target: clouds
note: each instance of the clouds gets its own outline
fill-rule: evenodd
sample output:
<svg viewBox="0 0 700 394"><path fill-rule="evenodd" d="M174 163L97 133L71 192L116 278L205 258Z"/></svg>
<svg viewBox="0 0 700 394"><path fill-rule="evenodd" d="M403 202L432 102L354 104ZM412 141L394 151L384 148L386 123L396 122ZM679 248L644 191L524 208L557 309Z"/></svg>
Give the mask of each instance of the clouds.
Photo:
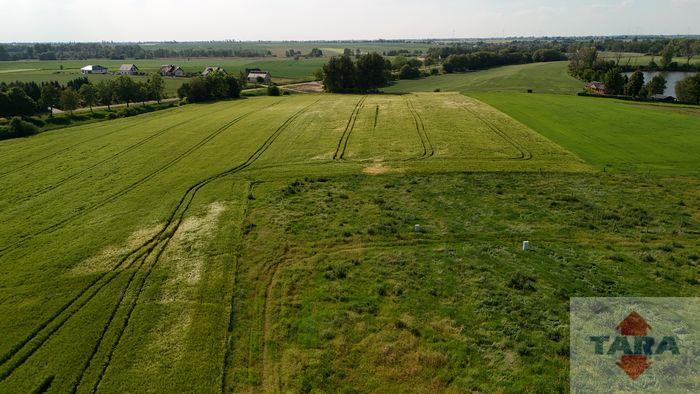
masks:
<svg viewBox="0 0 700 394"><path fill-rule="evenodd" d="M700 0L599 0L589 1L535 0L435 0L429 1L407 0L337 0L332 2L317 0L268 0L264 2L233 0L124 0L117 2L100 2L84 0L22 0L0 0L0 7L4 12L0 33L0 42L25 41L90 41L193 40L238 39L247 40L322 39L422 38L431 37L481 37L523 35L687 34L700 34L696 16L700 14Z"/></svg>

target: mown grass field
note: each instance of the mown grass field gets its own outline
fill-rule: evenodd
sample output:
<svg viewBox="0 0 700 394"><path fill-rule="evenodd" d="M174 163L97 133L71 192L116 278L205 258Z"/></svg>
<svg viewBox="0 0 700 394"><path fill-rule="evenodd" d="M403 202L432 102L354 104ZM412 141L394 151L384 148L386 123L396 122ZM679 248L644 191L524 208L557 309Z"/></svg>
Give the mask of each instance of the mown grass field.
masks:
<svg viewBox="0 0 700 394"><path fill-rule="evenodd" d="M700 107L645 103L561 95L476 93L472 95L504 112L592 164L600 170L649 172L671 174L700 174Z"/></svg>
<svg viewBox="0 0 700 394"><path fill-rule="evenodd" d="M538 93L572 94L583 90L583 83L569 75L567 70L568 62L552 62L548 63L534 63L522 65L507 66L481 71L464 73L446 74L413 80L402 80L385 89L386 92L431 92L436 89L444 91L457 91L465 93L476 92L526 92L531 89Z"/></svg>
<svg viewBox="0 0 700 394"><path fill-rule="evenodd" d="M136 391L184 392L373 391L563 391L568 387L568 300L570 296L603 295L698 296L700 190L697 177L599 173L578 155L483 102L454 93L398 95L297 95L276 98L266 97L179 107L145 115L43 133L35 137L0 142L0 359L0 392L24 392L47 387L49 392ZM517 249L526 238L534 248L525 253Z"/></svg>
<svg viewBox="0 0 700 394"><path fill-rule="evenodd" d="M82 76L80 68L89 64L98 64L106 67L111 71L117 71L122 63L135 63L141 72L148 73L157 72L162 64L173 64L181 66L186 72L199 73L209 66L223 67L227 72L237 74L247 68L260 68L268 71L272 74L274 83L283 83L313 79L314 74L328 60L323 58L305 59L296 60L285 58L269 58L205 58L161 59L148 59L140 60L136 59L116 60L97 59L48 61L22 61L0 62L0 81L8 83L14 81L57 81L65 83L72 79ZM172 78L165 78L167 93L174 95L177 90L189 78ZM115 78L111 75L88 75L89 80L96 81L107 78ZM133 76L138 79L147 79L147 76Z"/></svg>

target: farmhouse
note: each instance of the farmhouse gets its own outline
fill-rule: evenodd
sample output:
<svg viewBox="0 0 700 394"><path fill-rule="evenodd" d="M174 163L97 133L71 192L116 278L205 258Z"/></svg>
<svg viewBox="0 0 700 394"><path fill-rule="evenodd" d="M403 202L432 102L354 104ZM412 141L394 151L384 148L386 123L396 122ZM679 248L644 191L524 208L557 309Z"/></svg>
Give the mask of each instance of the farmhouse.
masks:
<svg viewBox="0 0 700 394"><path fill-rule="evenodd" d="M139 70L137 66L134 64L122 64L116 74L121 75L133 75L137 74Z"/></svg>
<svg viewBox="0 0 700 394"><path fill-rule="evenodd" d="M98 65L88 65L81 68L81 73L84 74L106 74L108 70L106 69L108 68Z"/></svg>
<svg viewBox="0 0 700 394"><path fill-rule="evenodd" d="M202 73L202 76L206 76L213 72L220 72L224 74L226 74L226 72L223 68L219 67L206 67Z"/></svg>
<svg viewBox="0 0 700 394"><path fill-rule="evenodd" d="M258 70L252 70L248 71L247 78L248 81L252 83L259 83L261 82L260 77L262 79L262 83L270 85L271 81L271 75L269 72L256 69Z"/></svg>
<svg viewBox="0 0 700 394"><path fill-rule="evenodd" d="M185 74L184 70L179 66L171 65L162 65L159 72L163 76L183 77Z"/></svg>
<svg viewBox="0 0 700 394"><path fill-rule="evenodd" d="M600 82L593 81L585 85L585 90L590 93L600 94L602 95L607 94L607 91L604 84Z"/></svg>

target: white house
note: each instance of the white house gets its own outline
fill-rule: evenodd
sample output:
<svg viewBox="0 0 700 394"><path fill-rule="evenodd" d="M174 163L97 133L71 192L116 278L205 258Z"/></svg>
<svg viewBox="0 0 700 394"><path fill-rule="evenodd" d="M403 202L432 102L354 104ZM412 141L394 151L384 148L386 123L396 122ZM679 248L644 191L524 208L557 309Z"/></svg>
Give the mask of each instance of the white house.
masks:
<svg viewBox="0 0 700 394"><path fill-rule="evenodd" d="M253 70L255 71L250 71L247 76L247 80L251 83L261 83L259 79L260 78L262 78L262 83L270 85L271 81L271 75L269 72L260 70Z"/></svg>
<svg viewBox="0 0 700 394"><path fill-rule="evenodd" d="M122 64L116 74L121 75L133 75L137 74L139 70L137 66L134 64Z"/></svg>
<svg viewBox="0 0 700 394"><path fill-rule="evenodd" d="M88 65L81 68L81 73L84 74L106 74L108 70L106 69L108 68L98 65Z"/></svg>

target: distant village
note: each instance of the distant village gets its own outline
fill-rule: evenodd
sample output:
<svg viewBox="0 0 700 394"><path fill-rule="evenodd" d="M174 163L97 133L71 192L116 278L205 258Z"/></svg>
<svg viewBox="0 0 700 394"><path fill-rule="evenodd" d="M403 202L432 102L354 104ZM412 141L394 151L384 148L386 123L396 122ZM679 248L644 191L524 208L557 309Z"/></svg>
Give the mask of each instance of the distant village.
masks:
<svg viewBox="0 0 700 394"><path fill-rule="evenodd" d="M101 74L124 75L145 75L139 69L136 64L122 64L117 71L109 72L108 68L100 65L87 65L81 68L81 74ZM257 84L255 83L270 85L272 77L270 72L262 70L258 68L249 68L245 70L246 79L250 83ZM186 77L190 76L180 66L174 65L162 65L158 72L161 76L176 77ZM201 75L205 77L213 72L227 73L223 68L210 66L201 71Z"/></svg>

